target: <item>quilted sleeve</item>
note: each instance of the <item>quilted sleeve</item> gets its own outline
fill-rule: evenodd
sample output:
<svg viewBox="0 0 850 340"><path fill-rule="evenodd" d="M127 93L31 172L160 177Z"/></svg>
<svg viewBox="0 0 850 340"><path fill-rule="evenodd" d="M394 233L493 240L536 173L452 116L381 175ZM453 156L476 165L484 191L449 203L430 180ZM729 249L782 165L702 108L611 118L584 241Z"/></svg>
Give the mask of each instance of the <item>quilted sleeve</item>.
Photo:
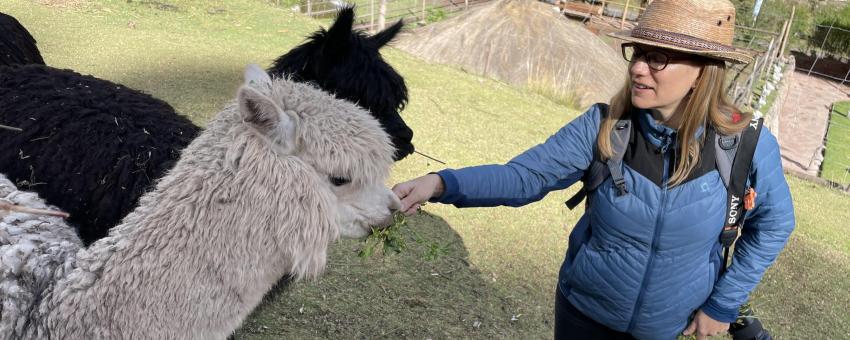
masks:
<svg viewBox="0 0 850 340"><path fill-rule="evenodd" d="M542 199L547 193L568 187L580 179L592 160L594 147L604 104L597 104L562 128L543 143L533 147L514 158L506 164L477 166L454 170L448 169L438 172L445 184L445 190L442 196L431 201L454 205L458 207L521 206Z"/></svg>

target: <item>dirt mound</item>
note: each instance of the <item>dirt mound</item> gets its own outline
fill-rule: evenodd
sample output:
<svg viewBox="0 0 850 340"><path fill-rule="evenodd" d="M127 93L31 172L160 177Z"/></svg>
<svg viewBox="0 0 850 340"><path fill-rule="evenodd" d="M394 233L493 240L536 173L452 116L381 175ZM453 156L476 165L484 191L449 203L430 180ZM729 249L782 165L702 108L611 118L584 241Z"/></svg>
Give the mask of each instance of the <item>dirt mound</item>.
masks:
<svg viewBox="0 0 850 340"><path fill-rule="evenodd" d="M399 48L431 62L455 65L469 72L497 79L514 85L527 87L558 99L571 98L583 107L599 101L607 101L623 84L626 78L626 64L620 54L578 23L565 18L549 6L536 1L524 0L502 0L493 2L459 16L415 30L401 36L395 44Z"/></svg>

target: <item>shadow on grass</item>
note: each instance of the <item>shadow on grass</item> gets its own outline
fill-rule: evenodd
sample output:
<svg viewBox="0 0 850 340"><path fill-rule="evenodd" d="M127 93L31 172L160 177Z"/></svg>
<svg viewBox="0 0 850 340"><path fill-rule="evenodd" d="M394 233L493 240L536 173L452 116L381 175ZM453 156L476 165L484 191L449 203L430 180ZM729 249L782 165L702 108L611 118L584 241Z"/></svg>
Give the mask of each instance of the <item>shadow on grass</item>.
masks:
<svg viewBox="0 0 850 340"><path fill-rule="evenodd" d="M205 64L177 63L164 67L138 67L134 69L118 71L114 80L134 89L141 90L167 102L173 106L177 112L190 118L196 125L203 126L218 112L222 110L227 103L235 98L238 87L242 84L244 67L252 61L247 60L243 62L212 62ZM261 68L266 66L260 63Z"/></svg>
<svg viewBox="0 0 850 340"><path fill-rule="evenodd" d="M458 234L439 216L423 213L408 219L408 226L401 231L407 242L407 248L398 254L376 255L365 260L357 256L362 242L355 240L342 240L332 248L327 271L318 281L293 283L269 295L235 334L235 339L322 338L354 339L359 338L442 338L524 338L551 337L551 324L523 324L519 319L512 321L513 297L500 291L469 262L467 250ZM434 259L434 248L442 248Z"/></svg>
<svg viewBox="0 0 850 340"><path fill-rule="evenodd" d="M850 305L850 297L847 293L850 289L850 255L823 245L799 235L793 235L777 262L765 275L759 287L753 295L752 301L766 328L778 338L791 339L850 339L850 318L846 311L846 306Z"/></svg>

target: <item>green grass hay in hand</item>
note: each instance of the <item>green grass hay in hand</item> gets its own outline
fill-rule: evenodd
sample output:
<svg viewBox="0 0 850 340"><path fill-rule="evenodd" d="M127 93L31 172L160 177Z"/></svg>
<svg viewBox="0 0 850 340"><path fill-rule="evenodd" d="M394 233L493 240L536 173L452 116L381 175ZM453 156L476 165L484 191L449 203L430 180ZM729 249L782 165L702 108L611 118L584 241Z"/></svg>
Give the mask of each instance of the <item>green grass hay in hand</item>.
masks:
<svg viewBox="0 0 850 340"><path fill-rule="evenodd" d="M366 258L371 257L374 253L376 248L381 249L384 254L392 252L399 253L406 248L405 240L400 231L402 226L406 225L404 213L396 212L393 216L393 222L389 227L381 229L372 228L372 233L368 236L364 242L364 246L357 255L362 258Z"/></svg>

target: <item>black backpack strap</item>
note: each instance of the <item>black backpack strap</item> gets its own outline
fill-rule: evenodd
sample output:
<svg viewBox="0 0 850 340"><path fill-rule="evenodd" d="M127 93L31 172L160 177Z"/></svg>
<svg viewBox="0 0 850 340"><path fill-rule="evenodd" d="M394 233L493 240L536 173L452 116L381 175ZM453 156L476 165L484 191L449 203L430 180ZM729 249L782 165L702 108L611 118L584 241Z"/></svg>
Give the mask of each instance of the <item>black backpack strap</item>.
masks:
<svg viewBox="0 0 850 340"><path fill-rule="evenodd" d="M594 146L594 154L590 165L582 179L583 187L565 203L570 210L574 209L610 175L620 195L628 194L623 174L623 158L627 149L631 137L632 123L630 119L622 119L617 121L611 136L612 147L614 154L612 158L605 161L602 161L597 148ZM607 112L603 112L603 117L607 116Z"/></svg>
<svg viewBox="0 0 850 340"><path fill-rule="evenodd" d="M763 124L763 119L753 119L745 130L741 132L733 148L735 149L733 161L730 168L721 166L722 158L730 155L729 145L723 145L724 138L728 141L730 137L717 135L715 144L717 157L717 165L722 177L728 177L727 190L727 211L723 229L720 236L720 241L724 248L724 271L728 262L729 250L737 238L739 230L743 224L746 212L744 200L748 190L747 183L756 147ZM723 175L726 170L727 175Z"/></svg>
<svg viewBox="0 0 850 340"><path fill-rule="evenodd" d="M583 186L579 191L566 201L565 204L566 205L568 209L572 210L580 204L587 196L587 192Z"/></svg>
<svg viewBox="0 0 850 340"><path fill-rule="evenodd" d="M613 182L618 191L618 196L622 196L628 194L628 190L626 186L623 171L623 159L629 142L631 130L631 122L627 120L619 120L616 124L611 137L611 142L614 155L605 161ZM596 187L603 182L600 180ZM596 188L592 187L591 190Z"/></svg>
<svg viewBox="0 0 850 340"><path fill-rule="evenodd" d="M598 160L597 156L594 154L594 158L582 179L583 185L578 192L565 202L568 208L572 210L580 204L587 196L590 192L601 184L608 175L608 169L606 164Z"/></svg>

